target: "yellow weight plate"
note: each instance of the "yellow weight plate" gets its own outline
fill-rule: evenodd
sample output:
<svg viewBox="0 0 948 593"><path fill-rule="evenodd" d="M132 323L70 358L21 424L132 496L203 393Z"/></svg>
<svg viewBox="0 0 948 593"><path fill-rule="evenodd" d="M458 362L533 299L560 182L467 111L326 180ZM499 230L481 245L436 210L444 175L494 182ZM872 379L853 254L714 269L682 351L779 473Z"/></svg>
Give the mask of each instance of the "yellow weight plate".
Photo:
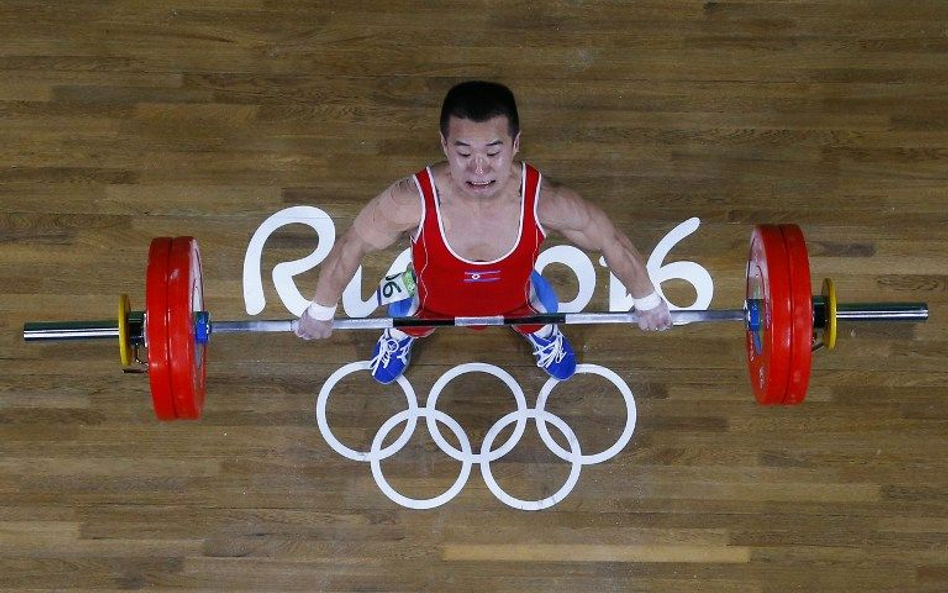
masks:
<svg viewBox="0 0 948 593"><path fill-rule="evenodd" d="M130 310L130 303L128 295L120 293L118 307L118 332L120 360L123 367L129 367L131 363L132 349L129 337L128 322L128 317Z"/></svg>
<svg viewBox="0 0 948 593"><path fill-rule="evenodd" d="M824 278L821 292L825 299L826 315L826 324L824 330L824 345L828 350L832 350L836 347L837 329L837 297L835 285L832 279Z"/></svg>

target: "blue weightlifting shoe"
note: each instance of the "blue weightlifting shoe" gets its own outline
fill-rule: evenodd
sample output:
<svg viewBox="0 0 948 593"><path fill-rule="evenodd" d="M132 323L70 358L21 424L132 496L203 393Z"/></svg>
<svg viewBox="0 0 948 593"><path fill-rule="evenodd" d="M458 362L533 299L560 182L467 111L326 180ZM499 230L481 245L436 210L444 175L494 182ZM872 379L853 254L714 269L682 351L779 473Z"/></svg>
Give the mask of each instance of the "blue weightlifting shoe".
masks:
<svg viewBox="0 0 948 593"><path fill-rule="evenodd" d="M388 384L394 382L406 369L410 360L410 351L415 338L406 335L403 339L394 337L391 329L385 329L373 349L373 357L370 363L371 374L376 381L382 384Z"/></svg>
<svg viewBox="0 0 948 593"><path fill-rule="evenodd" d="M546 337L540 337L535 334L529 334L524 337L533 345L538 367L543 368L551 377L563 381L568 379L575 373L576 367L575 354L570 344L557 326L553 325L552 332Z"/></svg>

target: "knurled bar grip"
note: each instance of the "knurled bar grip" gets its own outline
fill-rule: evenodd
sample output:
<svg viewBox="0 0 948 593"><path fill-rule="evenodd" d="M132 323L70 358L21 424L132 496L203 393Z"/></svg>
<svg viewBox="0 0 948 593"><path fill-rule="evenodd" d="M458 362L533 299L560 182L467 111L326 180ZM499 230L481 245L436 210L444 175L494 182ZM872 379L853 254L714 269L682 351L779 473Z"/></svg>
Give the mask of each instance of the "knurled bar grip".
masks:
<svg viewBox="0 0 948 593"><path fill-rule="evenodd" d="M554 324L611 324L634 323L638 322L638 315L634 313L556 313L513 317L496 316L425 319L407 317L393 318L342 319L333 321L333 330L382 329L408 327L434 327L455 326L459 327ZM255 320L253 321L219 321L211 323L212 333L270 332L291 332L296 330L298 320ZM671 313L674 325L684 325L697 322L720 321L744 321L747 313L743 310L707 310L703 311L676 311Z"/></svg>

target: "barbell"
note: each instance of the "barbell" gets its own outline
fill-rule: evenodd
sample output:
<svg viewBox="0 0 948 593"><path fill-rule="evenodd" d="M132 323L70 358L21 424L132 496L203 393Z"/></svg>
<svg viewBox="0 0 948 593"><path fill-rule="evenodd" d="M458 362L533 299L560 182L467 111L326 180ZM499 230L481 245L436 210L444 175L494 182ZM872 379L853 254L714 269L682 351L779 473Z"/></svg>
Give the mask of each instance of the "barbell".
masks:
<svg viewBox="0 0 948 593"><path fill-rule="evenodd" d="M746 271L745 303L742 309L671 311L672 323L677 326L703 322L731 321L744 323L747 359L753 391L760 404L794 405L804 401L811 371L812 352L822 347L835 348L838 321L925 321L928 317L927 303L838 303L833 280L825 279L820 294L812 296L808 254L804 236L798 225L757 225L752 233ZM118 339L120 362L127 372L147 371L155 414L159 420L198 419L205 403L207 350L212 334L252 332L293 332L298 320L213 321L204 306L201 258L196 239L187 236L153 238L148 253L144 312L132 310L127 295L119 295L117 320L95 321L29 322L24 325L24 340L31 341ZM523 316L460 317L437 319L395 318L335 319L334 330L357 330L413 327L518 325L523 324L630 324L638 322L635 311L620 313L548 313ZM147 360L140 360L139 349L145 347Z"/></svg>

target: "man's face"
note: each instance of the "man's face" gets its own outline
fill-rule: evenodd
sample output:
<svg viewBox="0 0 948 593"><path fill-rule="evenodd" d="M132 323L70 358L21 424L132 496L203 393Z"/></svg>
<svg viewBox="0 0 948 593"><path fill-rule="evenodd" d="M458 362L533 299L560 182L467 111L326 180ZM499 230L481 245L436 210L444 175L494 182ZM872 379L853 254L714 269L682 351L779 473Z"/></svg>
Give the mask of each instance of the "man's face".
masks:
<svg viewBox="0 0 948 593"><path fill-rule="evenodd" d="M509 180L514 156L518 153L520 134L515 138L510 137L508 117L498 116L483 122L476 122L451 116L449 121L447 137L441 136L442 147L447 158L452 178L456 185L468 196L480 198L488 198L497 194Z"/></svg>

